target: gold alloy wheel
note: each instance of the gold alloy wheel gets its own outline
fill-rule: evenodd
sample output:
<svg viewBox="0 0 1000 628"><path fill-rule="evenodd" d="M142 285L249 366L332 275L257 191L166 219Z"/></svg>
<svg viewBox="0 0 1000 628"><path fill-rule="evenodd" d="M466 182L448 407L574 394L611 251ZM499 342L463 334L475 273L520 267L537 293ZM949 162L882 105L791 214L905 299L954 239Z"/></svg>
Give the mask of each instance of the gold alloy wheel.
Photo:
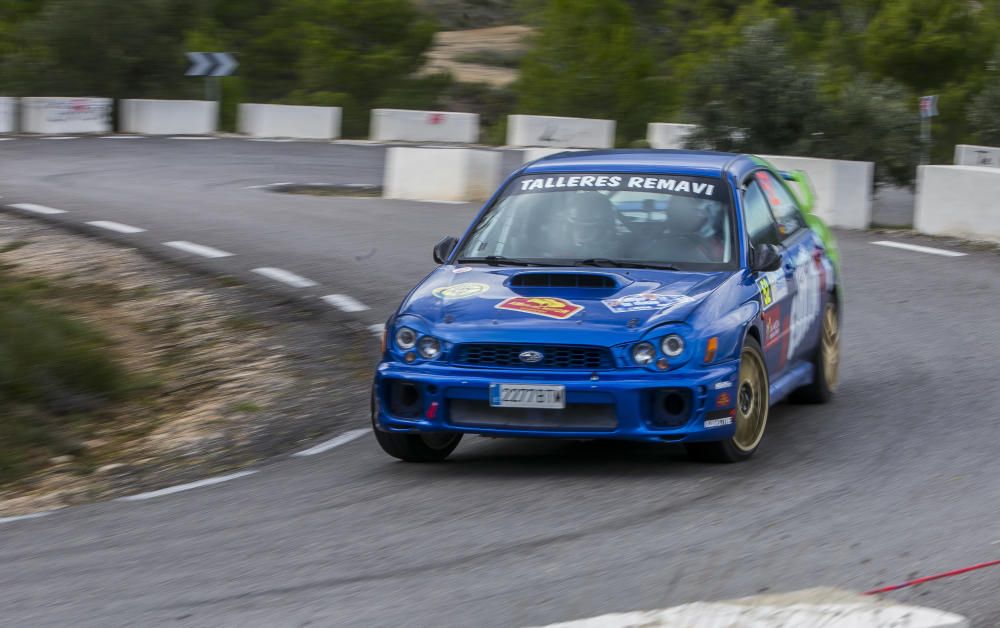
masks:
<svg viewBox="0 0 1000 628"><path fill-rule="evenodd" d="M769 403L766 373L765 368L759 353L745 348L740 359L739 384L737 395L736 428L732 441L736 448L745 453L753 451L762 439L767 419Z"/></svg>
<svg viewBox="0 0 1000 628"><path fill-rule="evenodd" d="M823 362L825 383L828 391L835 392L838 385L839 371L839 323L835 306L829 302L825 308L822 333L822 354L821 358Z"/></svg>

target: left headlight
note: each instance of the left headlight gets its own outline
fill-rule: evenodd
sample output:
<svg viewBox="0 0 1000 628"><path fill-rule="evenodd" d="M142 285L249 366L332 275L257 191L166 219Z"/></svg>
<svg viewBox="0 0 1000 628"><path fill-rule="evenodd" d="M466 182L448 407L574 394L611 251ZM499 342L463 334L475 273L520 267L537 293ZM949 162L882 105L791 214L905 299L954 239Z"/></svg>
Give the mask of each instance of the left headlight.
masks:
<svg viewBox="0 0 1000 628"><path fill-rule="evenodd" d="M441 349L440 341L433 337L429 336L423 336L418 343L418 350L422 358L430 360L434 359L440 355Z"/></svg>
<svg viewBox="0 0 1000 628"><path fill-rule="evenodd" d="M674 358L679 356L684 352L685 344L683 338L676 334L671 334L664 337L661 342L661 349L664 355L670 358Z"/></svg>

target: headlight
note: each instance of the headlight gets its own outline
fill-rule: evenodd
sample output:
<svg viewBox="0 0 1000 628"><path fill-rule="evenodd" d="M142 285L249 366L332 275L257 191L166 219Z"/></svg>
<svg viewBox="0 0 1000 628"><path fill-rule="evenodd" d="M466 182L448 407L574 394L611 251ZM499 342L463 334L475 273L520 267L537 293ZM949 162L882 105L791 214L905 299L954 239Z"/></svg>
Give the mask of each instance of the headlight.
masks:
<svg viewBox="0 0 1000 628"><path fill-rule="evenodd" d="M656 356L656 351L654 346L647 342L642 342L635 345L632 350L632 357L636 364L643 366L652 363Z"/></svg>
<svg viewBox="0 0 1000 628"><path fill-rule="evenodd" d="M395 338L396 345L403 350L407 350L411 349L415 346L417 338L417 333L412 329L405 327L401 327L396 331Z"/></svg>
<svg viewBox="0 0 1000 628"><path fill-rule="evenodd" d="M437 339L430 336L424 336L419 343L419 352L422 357L429 360L437 357L440 353L440 343Z"/></svg>
<svg viewBox="0 0 1000 628"><path fill-rule="evenodd" d="M679 335L671 334L663 338L661 342L661 351L668 357L677 357L683 353L685 346L684 340Z"/></svg>

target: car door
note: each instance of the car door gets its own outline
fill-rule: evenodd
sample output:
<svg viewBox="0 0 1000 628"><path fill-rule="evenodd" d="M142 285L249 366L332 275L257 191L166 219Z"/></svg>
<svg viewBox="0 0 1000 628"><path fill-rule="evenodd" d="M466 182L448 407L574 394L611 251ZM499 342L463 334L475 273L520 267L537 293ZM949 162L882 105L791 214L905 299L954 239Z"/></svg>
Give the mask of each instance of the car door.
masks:
<svg viewBox="0 0 1000 628"><path fill-rule="evenodd" d="M759 184L774 218L778 238L783 250L783 273L793 292L781 322L784 359L789 363L809 357L818 340L823 288L823 279L820 266L817 262L817 237L808 227L802 214L793 197L776 175L766 170L759 170L753 176Z"/></svg>
<svg viewBox="0 0 1000 628"><path fill-rule="evenodd" d="M751 247L757 248L770 244L782 251L782 267L775 271L755 273L753 279L758 291L761 308L761 317L764 328L761 341L767 367L772 378L785 370L788 364L789 314L794 296L794 273L787 270L791 261L783 247L778 225L768 203L762 183L754 174L745 182L743 196L744 224Z"/></svg>

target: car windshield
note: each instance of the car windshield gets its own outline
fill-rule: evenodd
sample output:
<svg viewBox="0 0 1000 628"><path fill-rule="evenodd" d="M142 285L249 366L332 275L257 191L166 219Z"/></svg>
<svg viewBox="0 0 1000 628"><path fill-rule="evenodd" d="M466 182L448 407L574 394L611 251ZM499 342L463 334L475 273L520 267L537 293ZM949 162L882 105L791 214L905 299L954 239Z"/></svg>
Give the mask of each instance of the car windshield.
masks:
<svg viewBox="0 0 1000 628"><path fill-rule="evenodd" d="M477 221L459 252L458 259L465 262L503 263L671 268L690 270L722 270L736 268L731 205L727 191L720 179L654 174L594 173L527 175L512 179L499 199Z"/></svg>

